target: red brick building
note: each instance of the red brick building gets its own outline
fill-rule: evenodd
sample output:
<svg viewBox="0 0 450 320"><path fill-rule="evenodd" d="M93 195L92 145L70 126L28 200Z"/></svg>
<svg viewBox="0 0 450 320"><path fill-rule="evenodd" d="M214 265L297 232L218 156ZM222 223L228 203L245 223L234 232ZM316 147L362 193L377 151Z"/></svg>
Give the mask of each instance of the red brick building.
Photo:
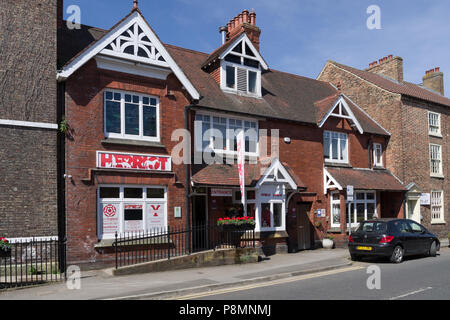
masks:
<svg viewBox="0 0 450 320"><path fill-rule="evenodd" d="M66 174L71 178L66 182L66 221L69 263L111 263L111 247L114 234L176 225L215 224L218 218L237 213L255 217L257 238L265 253L313 248L326 232L336 234L338 242L345 240L348 220L346 212L350 211L354 227L360 220L374 217L402 217L405 188L386 167L386 150L391 135L349 98L328 82L319 81L270 69L259 50L260 29L256 26L255 13L244 11L222 28L223 45L212 53L208 54L164 44L147 23L139 9L135 9L108 31L85 26L78 30L63 30L61 40L59 81L65 84L65 117L69 126L66 136L65 161ZM245 132L245 155L248 161L245 166L246 210L241 205L237 163L236 133ZM345 190L351 184L355 189L355 203L346 209ZM190 134L183 137L192 145L184 149L176 129L184 129Z"/></svg>
<svg viewBox="0 0 450 320"><path fill-rule="evenodd" d="M328 61L317 79L340 84L343 92L359 105L379 123L391 133L390 142L387 148L386 165L407 187L409 191L405 200L405 216L423 224L433 232L442 237L447 237L450 216L449 199L450 195L449 184L446 179L449 168L449 115L450 99L444 96L443 73L437 68L427 71L420 84L415 84L404 81L403 58L390 55L371 63L367 69L361 70L332 61Z"/></svg>

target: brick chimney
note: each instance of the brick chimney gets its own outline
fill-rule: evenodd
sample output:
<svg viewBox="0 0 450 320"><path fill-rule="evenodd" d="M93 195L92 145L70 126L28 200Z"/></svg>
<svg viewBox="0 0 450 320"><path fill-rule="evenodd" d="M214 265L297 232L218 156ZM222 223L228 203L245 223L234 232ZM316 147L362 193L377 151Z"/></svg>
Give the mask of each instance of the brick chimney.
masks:
<svg viewBox="0 0 450 320"><path fill-rule="evenodd" d="M426 73L424 77L423 78L423 86L439 93L444 96L444 87L443 76L443 72L440 72L440 68L438 66L437 68L426 71Z"/></svg>
<svg viewBox="0 0 450 320"><path fill-rule="evenodd" d="M226 41L228 41L241 31L245 31L247 35L254 45L259 52L260 44L260 37L261 31L256 25L256 14L253 9L250 13L248 10L244 10L239 14L227 23L227 28Z"/></svg>
<svg viewBox="0 0 450 320"><path fill-rule="evenodd" d="M403 82L403 59L397 56L393 58L393 54L380 59L369 64L369 68L365 70L367 71L386 76L399 82Z"/></svg>

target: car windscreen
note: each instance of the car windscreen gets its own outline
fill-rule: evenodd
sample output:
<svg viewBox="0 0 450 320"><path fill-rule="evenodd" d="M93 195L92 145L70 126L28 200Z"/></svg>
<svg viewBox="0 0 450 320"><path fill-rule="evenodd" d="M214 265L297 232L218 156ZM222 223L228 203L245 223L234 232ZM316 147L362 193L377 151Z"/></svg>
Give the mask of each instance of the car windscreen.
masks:
<svg viewBox="0 0 450 320"><path fill-rule="evenodd" d="M366 232L383 233L387 232L387 223L383 222L375 221L366 221L361 223L357 231L362 232Z"/></svg>

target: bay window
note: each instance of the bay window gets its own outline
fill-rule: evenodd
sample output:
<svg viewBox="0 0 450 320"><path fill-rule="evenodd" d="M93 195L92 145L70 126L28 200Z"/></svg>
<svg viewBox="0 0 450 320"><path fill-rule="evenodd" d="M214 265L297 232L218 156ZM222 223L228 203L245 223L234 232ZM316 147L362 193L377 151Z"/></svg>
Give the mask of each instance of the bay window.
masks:
<svg viewBox="0 0 450 320"><path fill-rule="evenodd" d="M372 219L377 213L376 204L376 196L375 192L371 191L367 192L363 191L356 191L354 201L350 205L350 212L352 220L352 228L359 226L360 221ZM348 228L349 216L349 202L346 206L346 212L347 226Z"/></svg>
<svg viewBox="0 0 450 320"><path fill-rule="evenodd" d="M104 128L106 137L138 140L159 141L159 101L157 97L133 93L123 92L109 89L104 92Z"/></svg>
<svg viewBox="0 0 450 320"><path fill-rule="evenodd" d="M129 186L102 185L98 189L98 234L100 239L114 239L115 233L140 232L149 232L162 229L167 227L167 218L166 214L167 198L165 187L137 186L139 187Z"/></svg>
<svg viewBox="0 0 450 320"><path fill-rule="evenodd" d="M329 131L324 131L323 143L324 145L324 157L326 162L348 163L348 135L344 133L333 132Z"/></svg>

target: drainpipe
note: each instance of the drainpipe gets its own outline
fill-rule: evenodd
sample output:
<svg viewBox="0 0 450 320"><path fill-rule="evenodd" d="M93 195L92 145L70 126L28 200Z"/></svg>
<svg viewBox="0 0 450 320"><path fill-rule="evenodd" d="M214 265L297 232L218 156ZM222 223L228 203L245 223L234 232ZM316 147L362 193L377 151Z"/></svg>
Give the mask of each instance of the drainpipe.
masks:
<svg viewBox="0 0 450 320"><path fill-rule="evenodd" d="M57 218L58 232L58 241L64 241L66 237L66 208L65 203L66 199L65 194L65 177L64 179L65 171L65 133L58 131L57 134L57 210L58 214ZM65 95L66 89L65 82L61 82L57 84L57 106L56 115L58 124L61 123L62 119L65 114ZM66 253L64 249L60 254L60 270L65 270ZM58 249L61 250L62 246Z"/></svg>
<svg viewBox="0 0 450 320"><path fill-rule="evenodd" d="M185 195L186 217L186 230L190 230L190 196L189 198L190 190L190 167L189 163L185 163ZM184 107L185 129L185 130L189 131L189 112L191 105ZM186 240L187 246L191 251L190 244L190 239L188 231L186 234ZM187 143L191 144L192 140L192 139ZM191 158L189 159L191 162L192 158L192 154L191 153ZM191 150L192 152L192 147Z"/></svg>
<svg viewBox="0 0 450 320"><path fill-rule="evenodd" d="M372 153L371 151L373 143L372 137L371 137L368 142L368 168L371 169L372 169Z"/></svg>

